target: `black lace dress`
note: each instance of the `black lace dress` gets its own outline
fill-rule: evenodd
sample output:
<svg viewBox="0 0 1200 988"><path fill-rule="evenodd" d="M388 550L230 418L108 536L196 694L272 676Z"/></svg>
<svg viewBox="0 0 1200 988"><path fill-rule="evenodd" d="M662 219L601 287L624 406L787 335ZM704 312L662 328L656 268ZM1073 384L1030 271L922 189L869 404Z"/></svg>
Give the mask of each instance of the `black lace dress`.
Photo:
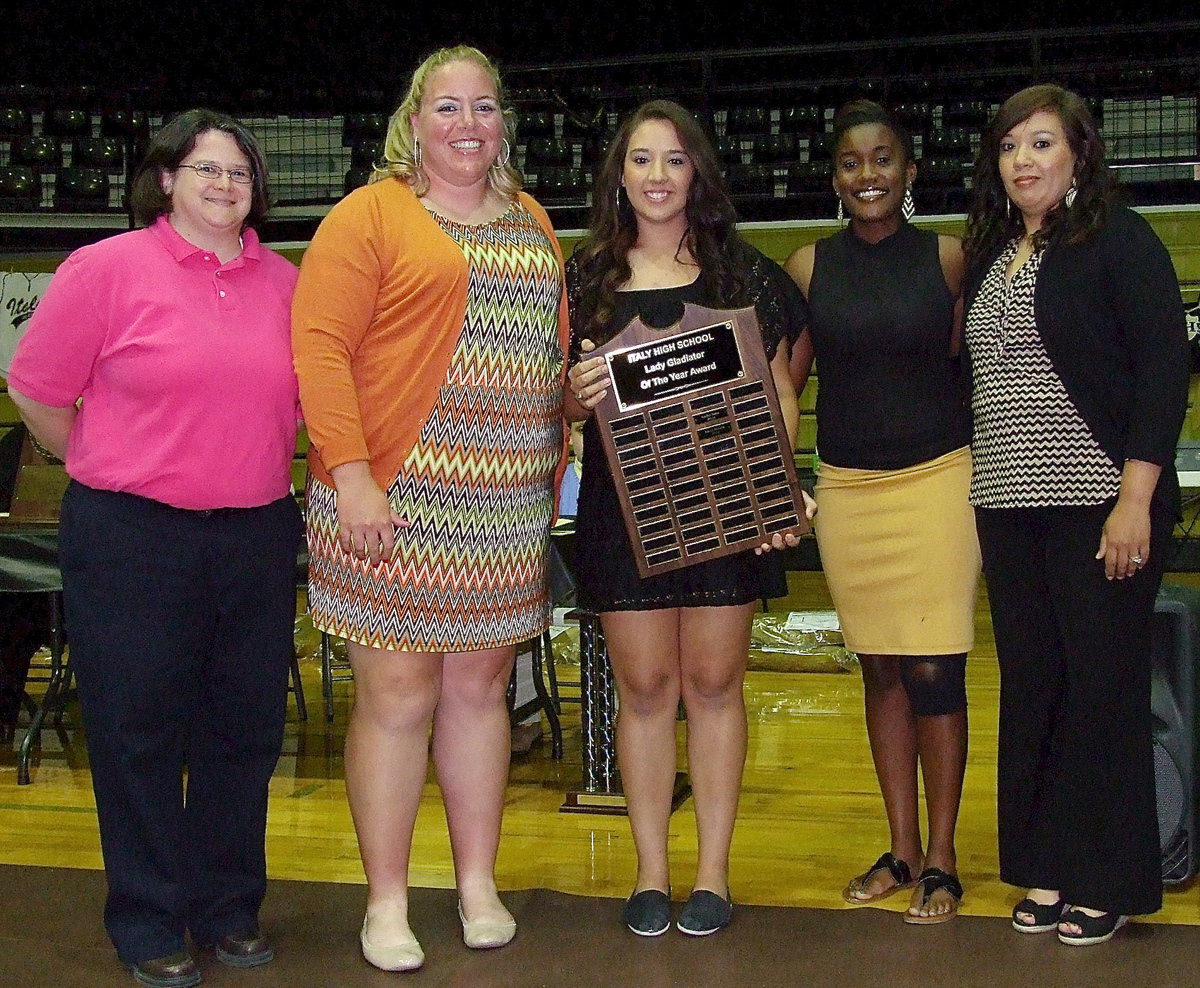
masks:
<svg viewBox="0 0 1200 988"><path fill-rule="evenodd" d="M584 424L584 453L576 525L576 578L579 605L594 612L736 605L763 598L786 596L788 589L778 554L755 555L753 550L641 579L625 527L614 483L594 417ZM748 292L756 310L768 360L773 358L781 342L789 347L805 324L805 300L778 264L748 248ZM720 302L705 297L699 281L675 288L620 292L606 338L611 338L638 315L648 327L668 329L681 318L685 302L721 308ZM571 363L579 361L582 335L575 318L579 297L578 258L572 258L565 269L572 320Z"/></svg>

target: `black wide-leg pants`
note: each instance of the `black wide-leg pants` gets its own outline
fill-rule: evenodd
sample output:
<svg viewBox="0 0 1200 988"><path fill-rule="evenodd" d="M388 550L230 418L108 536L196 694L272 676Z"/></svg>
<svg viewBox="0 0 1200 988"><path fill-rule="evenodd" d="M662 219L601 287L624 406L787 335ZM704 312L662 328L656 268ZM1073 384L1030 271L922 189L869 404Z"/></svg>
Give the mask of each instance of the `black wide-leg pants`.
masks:
<svg viewBox="0 0 1200 988"><path fill-rule="evenodd" d="M1016 886L1058 889L1070 904L1130 915L1152 913L1161 907L1162 886L1151 733L1151 621L1173 523L1168 511L1152 510L1151 554L1146 566L1132 578L1108 581L1097 553L1102 528L1114 501L1097 506L975 510L1001 674L998 756L998 828L1001 879Z"/></svg>
<svg viewBox="0 0 1200 988"><path fill-rule="evenodd" d="M82 706L108 886L104 923L123 963L135 963L180 951L188 930L200 945L255 926L266 886L265 835L268 783L281 749L295 612L295 565L301 530L300 513L291 496L259 508L185 511L129 494L95 490L72 481L62 504L60 539L66 628Z"/></svg>

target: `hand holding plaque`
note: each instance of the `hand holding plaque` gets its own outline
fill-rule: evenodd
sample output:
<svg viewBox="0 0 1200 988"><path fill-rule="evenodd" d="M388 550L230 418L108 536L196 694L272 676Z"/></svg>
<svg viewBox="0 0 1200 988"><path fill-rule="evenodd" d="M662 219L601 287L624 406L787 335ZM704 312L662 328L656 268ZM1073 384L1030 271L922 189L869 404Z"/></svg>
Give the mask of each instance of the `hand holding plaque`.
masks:
<svg viewBox="0 0 1200 988"><path fill-rule="evenodd" d="M721 311L688 304L678 325L668 330L653 330L636 318L610 342L587 356L604 356L611 386L594 411L616 485L626 528L641 576L645 577L757 547L783 532L808 531L791 450L787 448L783 418L753 308Z"/></svg>

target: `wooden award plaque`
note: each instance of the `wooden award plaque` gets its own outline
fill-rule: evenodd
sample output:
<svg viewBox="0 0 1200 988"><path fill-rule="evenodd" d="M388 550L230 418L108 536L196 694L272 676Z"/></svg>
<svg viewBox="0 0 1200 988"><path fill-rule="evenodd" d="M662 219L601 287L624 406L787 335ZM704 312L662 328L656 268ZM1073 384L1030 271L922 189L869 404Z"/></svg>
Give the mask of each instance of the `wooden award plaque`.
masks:
<svg viewBox="0 0 1200 988"><path fill-rule="evenodd" d="M649 328L637 318L591 356L605 356L611 381L608 395L594 410L641 577L647 577L738 552L766 543L774 533L808 530L797 483L794 462L754 309L718 310L687 304L679 324L664 331Z"/></svg>

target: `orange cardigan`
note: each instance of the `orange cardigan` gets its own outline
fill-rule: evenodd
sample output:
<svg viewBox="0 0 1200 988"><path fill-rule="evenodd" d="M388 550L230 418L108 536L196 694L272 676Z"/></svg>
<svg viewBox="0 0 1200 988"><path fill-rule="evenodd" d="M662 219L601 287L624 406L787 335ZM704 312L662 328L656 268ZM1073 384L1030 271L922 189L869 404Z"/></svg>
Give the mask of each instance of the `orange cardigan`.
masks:
<svg viewBox="0 0 1200 988"><path fill-rule="evenodd" d="M303 411L310 439L309 470L324 483L333 486L329 470L349 462L366 460L380 488L386 490L415 444L445 377L463 326L469 276L468 260L401 179L387 179L356 190L336 205L320 225L303 258L292 309L293 349ZM529 195L519 193L521 202L542 225L562 265L561 251L546 213ZM569 329L564 295L559 312L559 338L565 354Z"/></svg>

